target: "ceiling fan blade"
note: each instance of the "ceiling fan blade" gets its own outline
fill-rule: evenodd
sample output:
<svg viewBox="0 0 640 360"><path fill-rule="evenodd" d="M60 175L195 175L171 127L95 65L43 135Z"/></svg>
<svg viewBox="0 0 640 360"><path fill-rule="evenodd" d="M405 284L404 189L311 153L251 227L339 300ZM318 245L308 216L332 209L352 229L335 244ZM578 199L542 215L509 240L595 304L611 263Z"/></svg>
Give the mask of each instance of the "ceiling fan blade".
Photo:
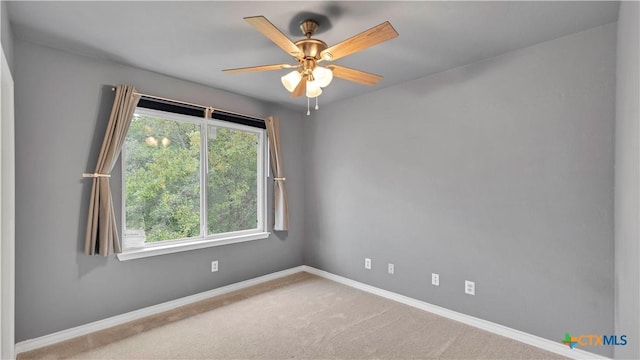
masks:
<svg viewBox="0 0 640 360"><path fill-rule="evenodd" d="M330 65L326 67L333 71L333 76L337 77L351 81L370 86L374 85L384 77L378 75L369 73L362 71L336 65Z"/></svg>
<svg viewBox="0 0 640 360"><path fill-rule="evenodd" d="M275 64L271 65L266 65L247 67L239 68L225 69L221 71L231 74L243 73L248 72L253 72L268 71L293 68L298 67L301 65L279 64Z"/></svg>
<svg viewBox="0 0 640 360"><path fill-rule="evenodd" d="M244 17L244 19L252 25L259 31L290 55L296 58L300 58L304 55L298 47L267 19L263 16Z"/></svg>
<svg viewBox="0 0 640 360"><path fill-rule="evenodd" d="M387 21L378 25L328 48L321 52L321 58L325 60L332 61L346 56L383 42L389 40L398 36L398 34L389 21Z"/></svg>
<svg viewBox="0 0 640 360"><path fill-rule="evenodd" d="M291 94L291 97L296 97L301 96L306 94L306 86L307 80L304 76L300 81L299 83Z"/></svg>

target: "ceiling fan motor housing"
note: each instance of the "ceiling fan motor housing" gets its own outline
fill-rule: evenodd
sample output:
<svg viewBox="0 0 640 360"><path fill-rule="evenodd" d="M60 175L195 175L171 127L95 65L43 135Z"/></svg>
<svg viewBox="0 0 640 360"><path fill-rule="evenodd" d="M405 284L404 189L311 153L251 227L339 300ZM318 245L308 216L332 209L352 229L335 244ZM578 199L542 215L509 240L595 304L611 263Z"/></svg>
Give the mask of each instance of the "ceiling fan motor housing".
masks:
<svg viewBox="0 0 640 360"><path fill-rule="evenodd" d="M304 55L302 58L295 59L303 66L303 69L307 72L311 72L316 65L316 61L320 60L320 53L324 50L328 48L328 45L324 42L320 40L311 38L311 37L318 28L318 23L314 20L308 19L301 22L300 27L306 38L298 41L294 43Z"/></svg>
<svg viewBox="0 0 640 360"><path fill-rule="evenodd" d="M313 39L309 38L310 39L305 39L295 42L295 45L302 51L304 55L303 59L313 59L320 60L320 53L328 47L326 43L322 41L317 39Z"/></svg>
<svg viewBox="0 0 640 360"><path fill-rule="evenodd" d="M302 58L295 59L302 65L302 73L308 76L309 80L313 80L312 70L316 67L316 63L320 58L320 53L324 50L328 48L328 45L324 42L320 40L311 38L311 37L318 28L318 23L311 19L307 19L300 24L300 28L306 37L306 38L298 41L294 43L304 55Z"/></svg>

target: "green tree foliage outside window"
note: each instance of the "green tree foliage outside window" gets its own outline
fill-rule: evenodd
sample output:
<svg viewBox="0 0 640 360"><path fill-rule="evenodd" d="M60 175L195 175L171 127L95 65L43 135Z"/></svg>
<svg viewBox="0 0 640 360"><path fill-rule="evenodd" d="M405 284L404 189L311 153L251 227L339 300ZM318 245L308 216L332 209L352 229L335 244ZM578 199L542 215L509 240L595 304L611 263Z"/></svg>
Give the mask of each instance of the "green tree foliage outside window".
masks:
<svg viewBox="0 0 640 360"><path fill-rule="evenodd" d="M146 242L191 238L201 236L201 178L201 128L200 124L170 120L147 116L136 116L132 121L125 143L125 206L126 230L143 231ZM208 174L206 196L207 235L257 228L258 166L258 133L207 125L207 140Z"/></svg>
<svg viewBox="0 0 640 360"><path fill-rule="evenodd" d="M255 229L257 225L257 165L258 155L257 151L258 139L257 134L231 129L209 126L208 131L209 136L208 145L209 174L207 190L208 206L208 233L212 234L251 229Z"/></svg>

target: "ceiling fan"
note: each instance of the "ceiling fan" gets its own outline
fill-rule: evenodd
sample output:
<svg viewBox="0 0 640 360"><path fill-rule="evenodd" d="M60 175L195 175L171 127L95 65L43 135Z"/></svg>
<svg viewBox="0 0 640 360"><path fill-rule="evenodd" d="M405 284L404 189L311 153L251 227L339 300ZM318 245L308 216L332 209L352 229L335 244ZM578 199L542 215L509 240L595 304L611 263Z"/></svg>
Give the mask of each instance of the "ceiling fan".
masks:
<svg viewBox="0 0 640 360"><path fill-rule="evenodd" d="M370 86L375 84L382 79L382 76L333 64L324 67L317 64L323 61L333 61L391 39L397 37L398 33L388 21L382 23L330 47L322 40L311 38L320 25L314 19L308 19L301 22L300 28L306 38L293 42L268 20L263 16L244 17L244 19L296 60L297 64L277 64L228 69L222 71L231 74L288 69L296 69L281 78L282 84L291 93L291 97L295 97L305 95L309 98L317 98L322 92L322 88L328 86L334 76L351 81Z"/></svg>

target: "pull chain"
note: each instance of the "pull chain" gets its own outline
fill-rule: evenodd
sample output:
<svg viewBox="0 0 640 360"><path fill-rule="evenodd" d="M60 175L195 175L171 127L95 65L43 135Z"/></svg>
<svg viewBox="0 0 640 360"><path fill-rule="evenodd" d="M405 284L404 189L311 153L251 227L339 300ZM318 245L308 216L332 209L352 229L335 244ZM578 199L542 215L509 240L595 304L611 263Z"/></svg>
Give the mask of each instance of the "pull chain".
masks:
<svg viewBox="0 0 640 360"><path fill-rule="evenodd" d="M316 100L315 110L318 110L319 109L318 102L318 97L320 96L316 96L315 100Z"/></svg>
<svg viewBox="0 0 640 360"><path fill-rule="evenodd" d="M307 97L307 114L305 115L309 116L310 114L310 99L311 98Z"/></svg>

